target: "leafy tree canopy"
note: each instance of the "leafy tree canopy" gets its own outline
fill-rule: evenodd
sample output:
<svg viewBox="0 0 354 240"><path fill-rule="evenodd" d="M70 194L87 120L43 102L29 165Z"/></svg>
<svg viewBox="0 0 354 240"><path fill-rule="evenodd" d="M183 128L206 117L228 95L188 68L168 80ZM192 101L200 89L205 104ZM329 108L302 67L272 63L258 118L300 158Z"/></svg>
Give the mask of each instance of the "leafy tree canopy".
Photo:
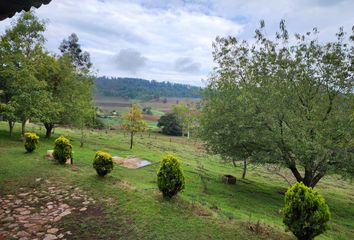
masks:
<svg viewBox="0 0 354 240"><path fill-rule="evenodd" d="M217 153L228 159L239 159L250 158L253 162L280 164L290 169L297 180L308 186L315 186L325 174L334 172L347 176L353 176L354 172L354 123L353 119L354 99L354 63L353 32L349 39L341 27L334 41L324 43L318 40L318 32L316 28L304 35L296 34L294 39L289 37L284 21L280 21L280 29L272 40L263 33L265 24L261 20L261 27L257 29L254 42L241 41L234 37L218 37L214 43L214 60L217 65L213 74L210 78L203 102L202 130L201 134L211 152Z"/></svg>

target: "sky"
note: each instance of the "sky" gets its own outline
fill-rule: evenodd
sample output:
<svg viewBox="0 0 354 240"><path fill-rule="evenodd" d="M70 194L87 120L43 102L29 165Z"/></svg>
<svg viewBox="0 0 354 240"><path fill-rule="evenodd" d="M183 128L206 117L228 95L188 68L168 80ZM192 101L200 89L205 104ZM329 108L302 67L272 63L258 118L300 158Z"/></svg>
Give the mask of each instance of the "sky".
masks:
<svg viewBox="0 0 354 240"><path fill-rule="evenodd" d="M212 71L213 67L212 50L212 44L216 36L235 36L241 39L250 40L254 36L254 32L261 19L265 20L267 35L272 36L278 28L280 19L284 19L290 34L307 32L316 26L320 32L320 38L324 41L333 39L339 27L343 26L345 31L350 32L354 22L354 0L190 0L79 0L52 0L51 4L43 6L34 12L38 17L47 21L46 41L46 47L50 52L58 53L58 47L62 40L74 32L78 35L82 48L90 53L94 68L98 76L135 77L160 81L167 81L202 86ZM8 19L0 22L0 34L8 27L13 19Z"/></svg>

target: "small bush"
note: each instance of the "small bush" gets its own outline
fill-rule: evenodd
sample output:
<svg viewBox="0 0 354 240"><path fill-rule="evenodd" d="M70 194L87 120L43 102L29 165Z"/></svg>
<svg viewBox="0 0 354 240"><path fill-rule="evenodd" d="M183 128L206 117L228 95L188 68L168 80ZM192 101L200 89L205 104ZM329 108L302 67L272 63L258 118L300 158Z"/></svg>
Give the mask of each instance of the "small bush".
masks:
<svg viewBox="0 0 354 240"><path fill-rule="evenodd" d="M311 188L305 186L302 182L294 184L291 188L289 188L285 195L285 206L282 211L284 215L283 218L283 222L287 227L298 239L303 240L310 240L328 230L329 226L328 222L330 218L330 211L328 206L325 202L324 198Z"/></svg>
<svg viewBox="0 0 354 240"><path fill-rule="evenodd" d="M71 145L69 140L66 138L62 136L55 140L55 143L53 155L54 159L55 159L61 164L65 164L67 160L68 159L72 159L72 145Z"/></svg>
<svg viewBox="0 0 354 240"><path fill-rule="evenodd" d="M24 145L27 152L32 152L36 149L37 149L39 141L39 136L35 133L28 132L24 134L25 141L25 145Z"/></svg>
<svg viewBox="0 0 354 240"><path fill-rule="evenodd" d="M184 189L185 184L185 180L179 161L175 157L171 155L166 155L163 159L157 174L157 181L159 190L161 191L165 199L166 198L171 198L175 195L180 191Z"/></svg>
<svg viewBox="0 0 354 240"><path fill-rule="evenodd" d="M113 167L113 165L112 156L108 153L101 151L97 151L93 162L93 166L96 170L96 171L99 176L104 176L112 171Z"/></svg>

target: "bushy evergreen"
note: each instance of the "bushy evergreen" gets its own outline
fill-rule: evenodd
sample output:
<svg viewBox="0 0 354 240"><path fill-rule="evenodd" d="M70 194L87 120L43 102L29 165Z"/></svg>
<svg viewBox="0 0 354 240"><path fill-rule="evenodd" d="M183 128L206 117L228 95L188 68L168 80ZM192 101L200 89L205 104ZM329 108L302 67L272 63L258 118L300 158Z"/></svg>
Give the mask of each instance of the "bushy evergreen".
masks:
<svg viewBox="0 0 354 240"><path fill-rule="evenodd" d="M54 159L55 159L61 164L65 164L68 159L72 159L73 155L72 150L72 145L70 144L70 140L62 136L55 140L55 145L53 155Z"/></svg>
<svg viewBox="0 0 354 240"><path fill-rule="evenodd" d="M101 151L97 151L93 162L93 169L94 167L98 175L103 177L104 176L109 173L113 170L113 166L112 156L108 153Z"/></svg>
<svg viewBox="0 0 354 240"><path fill-rule="evenodd" d="M179 192L184 189L185 184L185 180L183 172L180 166L180 163L177 158L172 155L168 155L163 158L163 159L157 174L157 181L159 190L161 191L164 197L165 198L169 199L176 195Z"/></svg>
<svg viewBox="0 0 354 240"><path fill-rule="evenodd" d="M24 134L25 141L25 145L24 145L27 152L32 152L36 149L37 149L39 141L39 136L35 133L28 132Z"/></svg>
<svg viewBox="0 0 354 240"><path fill-rule="evenodd" d="M302 182L294 184L286 193L285 196L285 206L283 209L283 222L292 233L300 240L310 240L328 230L329 226L328 222L330 218L330 210L323 197L310 187L306 187Z"/></svg>

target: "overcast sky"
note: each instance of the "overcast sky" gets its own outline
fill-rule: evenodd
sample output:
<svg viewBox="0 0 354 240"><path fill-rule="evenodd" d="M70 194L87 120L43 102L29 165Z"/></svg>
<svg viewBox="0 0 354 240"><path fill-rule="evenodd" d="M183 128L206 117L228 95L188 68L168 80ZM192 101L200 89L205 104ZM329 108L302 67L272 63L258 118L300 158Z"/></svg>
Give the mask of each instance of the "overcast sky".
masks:
<svg viewBox="0 0 354 240"><path fill-rule="evenodd" d="M78 35L82 47L91 54L92 62L99 75L123 77L137 77L162 81L168 81L198 85L202 85L202 79L206 79L213 67L212 54L212 43L216 36L222 36L233 35L247 40L252 37L260 19L265 19L268 35L273 34L277 29L280 19L285 19L290 33L310 31L313 27L318 27L323 40L331 40L340 26L343 26L348 33L354 23L354 0L221 0L128 0L53 0L50 4L42 7L35 12L40 18L48 21L46 34L47 40L47 49L52 52L58 52L58 47L62 39L74 32ZM0 22L0 28L1 34L10 23L10 19Z"/></svg>

